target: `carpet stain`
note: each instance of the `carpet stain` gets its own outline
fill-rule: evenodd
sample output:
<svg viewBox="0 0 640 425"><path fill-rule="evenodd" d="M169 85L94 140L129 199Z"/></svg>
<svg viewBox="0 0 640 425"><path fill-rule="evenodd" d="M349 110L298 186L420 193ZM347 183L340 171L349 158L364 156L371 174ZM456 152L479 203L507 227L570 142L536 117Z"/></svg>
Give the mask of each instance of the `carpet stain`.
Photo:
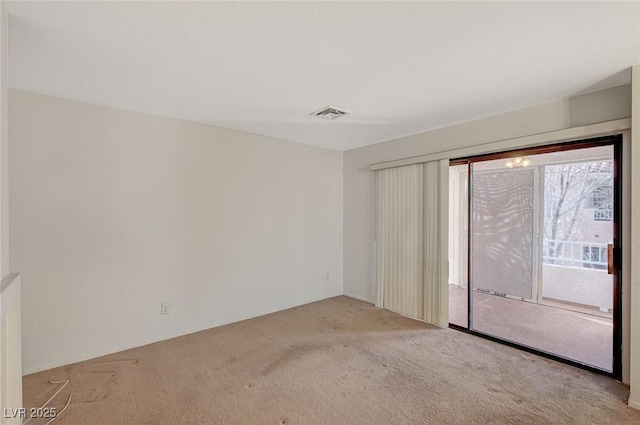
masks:
<svg viewBox="0 0 640 425"><path fill-rule="evenodd" d="M107 394L94 390L84 390L86 391L74 392L72 399L74 404L89 403L94 403L102 401L106 398Z"/></svg>
<svg viewBox="0 0 640 425"><path fill-rule="evenodd" d="M293 362L299 362L303 361L304 357L315 353L322 348L312 344L298 345L288 347L282 351L278 352L274 359L261 371L261 375L268 375L286 367Z"/></svg>
<svg viewBox="0 0 640 425"><path fill-rule="evenodd" d="M225 365L222 365L214 368L210 367L207 367L201 370L197 373L196 373L194 377L196 380L203 379L213 376L218 374L224 369Z"/></svg>

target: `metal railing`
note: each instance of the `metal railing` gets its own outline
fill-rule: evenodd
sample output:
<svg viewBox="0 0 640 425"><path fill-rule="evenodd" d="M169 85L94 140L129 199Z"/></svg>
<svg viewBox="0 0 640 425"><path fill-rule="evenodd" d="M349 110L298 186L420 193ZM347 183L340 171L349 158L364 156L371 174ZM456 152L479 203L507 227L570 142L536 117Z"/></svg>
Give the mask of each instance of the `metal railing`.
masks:
<svg viewBox="0 0 640 425"><path fill-rule="evenodd" d="M613 221L613 210L611 209L594 209L594 220L597 221Z"/></svg>
<svg viewBox="0 0 640 425"><path fill-rule="evenodd" d="M572 241L568 241L545 239L543 249L543 263L573 267L600 269L607 269L607 244L603 243Z"/></svg>

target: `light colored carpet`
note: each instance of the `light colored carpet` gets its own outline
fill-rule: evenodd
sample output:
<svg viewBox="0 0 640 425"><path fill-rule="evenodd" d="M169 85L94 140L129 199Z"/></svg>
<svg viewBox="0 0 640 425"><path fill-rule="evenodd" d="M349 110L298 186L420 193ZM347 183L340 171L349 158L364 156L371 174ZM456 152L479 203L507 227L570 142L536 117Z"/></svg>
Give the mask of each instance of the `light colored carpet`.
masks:
<svg viewBox="0 0 640 425"><path fill-rule="evenodd" d="M610 318L559 308L552 306L527 302L474 292L474 329L478 331L590 365L610 372L613 368L613 324ZM454 285L449 285L449 316L452 323L467 326L467 288L460 288Z"/></svg>
<svg viewBox="0 0 640 425"><path fill-rule="evenodd" d="M48 380L70 379L70 383L52 404L61 409L71 392L73 396L69 409L53 424L111 425L175 424L468 424L640 424L640 413L625 406L628 388L613 380L453 330L436 328L346 297L338 297L249 320L181 337L72 365L30 375L24 378L24 394L26 407L39 406L52 395L57 387L47 384ZM30 424L37 425L47 421L33 419Z"/></svg>

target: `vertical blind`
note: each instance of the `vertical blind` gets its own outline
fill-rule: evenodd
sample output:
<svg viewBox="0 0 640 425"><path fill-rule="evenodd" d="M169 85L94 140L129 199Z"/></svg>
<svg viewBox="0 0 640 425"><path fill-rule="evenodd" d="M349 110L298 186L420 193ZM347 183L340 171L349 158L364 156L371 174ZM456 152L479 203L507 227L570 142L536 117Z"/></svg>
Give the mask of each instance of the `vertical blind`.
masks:
<svg viewBox="0 0 640 425"><path fill-rule="evenodd" d="M415 318L421 318L423 307L423 219L423 187L424 181L423 172L424 168L422 164L387 169L376 172L376 242L377 274L376 305Z"/></svg>
<svg viewBox="0 0 640 425"><path fill-rule="evenodd" d="M375 188L376 276L376 305L407 316L416 318L441 326L448 326L448 267L447 263L448 211L448 160L443 160L400 167L384 169L376 172Z"/></svg>

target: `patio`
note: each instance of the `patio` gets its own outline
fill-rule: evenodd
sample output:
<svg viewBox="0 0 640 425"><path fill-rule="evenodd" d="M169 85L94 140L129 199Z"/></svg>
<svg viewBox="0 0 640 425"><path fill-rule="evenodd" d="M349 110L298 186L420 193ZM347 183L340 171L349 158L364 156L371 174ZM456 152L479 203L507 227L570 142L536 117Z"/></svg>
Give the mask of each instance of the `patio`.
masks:
<svg viewBox="0 0 640 425"><path fill-rule="evenodd" d="M474 299L474 330L567 358L611 372L613 344L612 337L613 325L611 313L603 313L598 310L560 302L547 301L543 304L523 301L477 292L473 293ZM449 315L450 323L466 326L467 318L467 288L462 288L455 285L449 285L450 307Z"/></svg>

